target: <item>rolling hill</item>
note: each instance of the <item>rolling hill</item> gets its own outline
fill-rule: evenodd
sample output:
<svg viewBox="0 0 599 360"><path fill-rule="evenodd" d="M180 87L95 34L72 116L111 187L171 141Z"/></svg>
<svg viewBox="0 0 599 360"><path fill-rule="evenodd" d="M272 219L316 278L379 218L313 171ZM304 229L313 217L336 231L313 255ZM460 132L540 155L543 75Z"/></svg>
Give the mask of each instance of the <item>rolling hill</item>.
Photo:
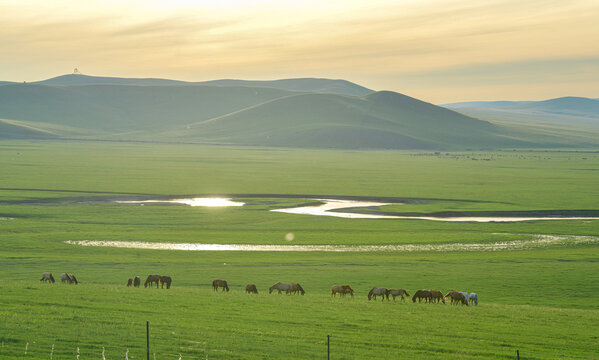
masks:
<svg viewBox="0 0 599 360"><path fill-rule="evenodd" d="M482 120L391 91L374 92L355 84L341 80L313 79L294 79L258 82L254 81L222 80L204 83L184 83L163 79L133 79L92 77L81 75L66 75L36 83L13 83L0 86L0 138L72 138L83 139L180 142L290 147L361 149L483 149L539 147L595 147L599 145L594 131L542 126L522 126L516 123ZM564 108L565 103L540 104L543 109ZM593 111L592 102L585 107L572 103L572 108ZM509 104L512 108L530 104ZM343 94L354 91L363 95ZM567 103L579 100L565 99Z"/></svg>
<svg viewBox="0 0 599 360"><path fill-rule="evenodd" d="M349 95L362 96L373 92L374 91L345 80L310 78L285 79L269 81L254 81L227 79L199 82L188 82L175 80L152 78L130 78L108 77L101 77L78 74L68 74L37 82L38 84L67 86L78 85L149 85L153 86L174 85L204 85L234 87L255 87L272 88L284 90L306 92L331 93Z"/></svg>
<svg viewBox="0 0 599 360"><path fill-rule="evenodd" d="M527 101L467 102L441 105L471 116L488 119L499 119L534 122L541 122L561 124L599 125L599 100L580 97L563 97L542 101Z"/></svg>

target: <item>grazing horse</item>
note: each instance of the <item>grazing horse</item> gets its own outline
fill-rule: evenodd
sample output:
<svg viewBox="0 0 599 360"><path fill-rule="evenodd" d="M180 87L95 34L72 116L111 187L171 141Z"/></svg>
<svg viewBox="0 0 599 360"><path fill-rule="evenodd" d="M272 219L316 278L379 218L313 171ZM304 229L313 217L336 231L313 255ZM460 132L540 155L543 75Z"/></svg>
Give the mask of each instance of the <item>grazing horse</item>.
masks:
<svg viewBox="0 0 599 360"><path fill-rule="evenodd" d="M226 280L215 280L212 282L212 286L215 292L216 291L217 291L219 287L220 287L224 288L222 290L224 293L225 289L228 293L229 292L229 288Z"/></svg>
<svg viewBox="0 0 599 360"><path fill-rule="evenodd" d="M464 300L465 300L467 306L469 302L469 293L467 292L460 291L461 295L462 294Z"/></svg>
<svg viewBox="0 0 599 360"><path fill-rule="evenodd" d="M435 290L430 290L431 294L431 301L434 302L441 302L444 304L445 304L445 300L443 295L441 291Z"/></svg>
<svg viewBox="0 0 599 360"><path fill-rule="evenodd" d="M466 296L465 298L464 293L457 291L449 291L445 296L445 298L450 297L451 299L451 304L456 304L454 305L460 304L468 306L468 302Z"/></svg>
<svg viewBox="0 0 599 360"><path fill-rule="evenodd" d="M160 276L161 289L162 287L163 289L165 284L166 284L166 288L169 289L170 289L172 281L171 277L169 276Z"/></svg>
<svg viewBox="0 0 599 360"><path fill-rule="evenodd" d="M257 288L255 284L248 284L245 289L246 293L249 293L258 294L258 292Z"/></svg>
<svg viewBox="0 0 599 360"><path fill-rule="evenodd" d="M344 297L348 292L353 298L354 294L354 290L351 287L350 285L333 285L333 286L331 290L331 295L335 297L337 293Z"/></svg>
<svg viewBox="0 0 599 360"><path fill-rule="evenodd" d="M404 289L388 289L387 292L387 299L389 295L392 295L394 301L396 301L396 297L401 295L401 299L404 303L405 301L404 295L408 297L410 296L406 290Z"/></svg>
<svg viewBox="0 0 599 360"><path fill-rule="evenodd" d="M415 292L412 298L413 303L415 303L417 298L419 303L424 299L426 304L426 302L430 302L432 298L432 294L430 290L424 289L422 289Z"/></svg>
<svg viewBox="0 0 599 360"><path fill-rule="evenodd" d="M304 295L305 293L304 289L303 289L299 283L291 283L291 288L286 291L286 294L292 294L290 293L296 294L301 293L301 295Z"/></svg>
<svg viewBox="0 0 599 360"><path fill-rule="evenodd" d="M148 288L148 284L151 288L152 287L152 283L156 283L156 286L158 289L160 280L160 275L152 274L154 275L148 275L148 276L144 284L144 287Z"/></svg>
<svg viewBox="0 0 599 360"><path fill-rule="evenodd" d="M71 281L68 274L66 273L62 273L60 277L61 278L61 282L63 283L68 282L70 285Z"/></svg>
<svg viewBox="0 0 599 360"><path fill-rule="evenodd" d="M141 280L139 276L135 276L134 281L133 279L134 287L140 287Z"/></svg>
<svg viewBox="0 0 599 360"><path fill-rule="evenodd" d="M75 285L79 284L78 280L77 279L74 275L75 274L67 274L69 278L69 284L75 284Z"/></svg>
<svg viewBox="0 0 599 360"><path fill-rule="evenodd" d="M278 290L278 292L280 295L282 291L283 291L287 292L290 289L292 284L290 283L284 283L278 282L269 288L269 293L270 295L273 291L274 290Z"/></svg>
<svg viewBox="0 0 599 360"><path fill-rule="evenodd" d="M44 273L41 279L39 280L42 282L48 282L55 283L55 279L53 277L51 273L46 273L48 272Z"/></svg>
<svg viewBox="0 0 599 360"><path fill-rule="evenodd" d="M474 303L476 307L478 304L478 295L475 293L470 293L469 296L469 303L475 302Z"/></svg>
<svg viewBox="0 0 599 360"><path fill-rule="evenodd" d="M384 301L386 296L387 300L388 300L388 293L386 288L379 288L373 287L368 294L368 300L371 300L371 298L375 298L373 299L376 300L376 296L382 296L382 301Z"/></svg>
<svg viewBox="0 0 599 360"><path fill-rule="evenodd" d="M133 279L131 278L129 278L127 283L127 287L131 287L133 284Z"/></svg>

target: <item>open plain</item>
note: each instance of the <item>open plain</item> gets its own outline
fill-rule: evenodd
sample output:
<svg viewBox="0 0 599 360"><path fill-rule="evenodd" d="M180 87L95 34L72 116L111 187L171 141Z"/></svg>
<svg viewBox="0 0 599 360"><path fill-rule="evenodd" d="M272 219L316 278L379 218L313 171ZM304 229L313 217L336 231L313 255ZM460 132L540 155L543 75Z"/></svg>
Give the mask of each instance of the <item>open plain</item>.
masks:
<svg viewBox="0 0 599 360"><path fill-rule="evenodd" d="M366 208L367 212L445 216L568 216L597 217L599 153L593 151L553 150L478 152L450 152L321 150L88 141L46 141L8 140L0 142L0 342L0 357L10 359L33 358L87 358L145 358L146 321L150 321L150 353L161 359L207 359L324 358L327 353L327 335L331 334L331 358L514 358L518 349L522 358L596 358L599 322L599 220L548 220L509 222L449 222L403 219L352 219L273 212L269 210L317 204L317 198L349 199L359 197L394 205ZM332 246L443 245L444 250L332 251L188 251L79 246L81 241L302 246ZM419 289L459 290L478 293L478 307L368 300L367 293L373 287L406 288L410 294ZM118 200L220 196L247 204L239 207L195 207L173 204L121 204ZM139 275L143 281L148 274L170 275L174 281L170 290L126 287L127 279ZM565 241L536 243L533 247L482 248L474 251L451 248L450 244L489 244L531 241L561 235ZM268 287L279 281L300 283L306 292L305 296L268 294ZM332 298L329 291L334 284L351 284L356 297ZM231 292L215 293L210 286L213 279L227 279ZM61 272L74 273L82 284L66 285L58 280ZM39 282L43 272L52 272L58 281L54 284ZM257 284L258 295L245 294L245 284Z"/></svg>

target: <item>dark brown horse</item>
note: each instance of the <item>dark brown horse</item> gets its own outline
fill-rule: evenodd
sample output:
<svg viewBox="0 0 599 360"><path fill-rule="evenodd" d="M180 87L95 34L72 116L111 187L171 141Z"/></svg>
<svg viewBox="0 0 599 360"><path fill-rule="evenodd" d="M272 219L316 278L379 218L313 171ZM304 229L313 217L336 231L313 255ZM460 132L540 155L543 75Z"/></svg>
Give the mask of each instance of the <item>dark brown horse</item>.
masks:
<svg viewBox="0 0 599 360"><path fill-rule="evenodd" d="M248 293L258 294L258 292L257 288L255 284L248 284L245 289L247 294Z"/></svg>
<svg viewBox="0 0 599 360"><path fill-rule="evenodd" d="M172 281L172 280L170 276L160 276L160 281L162 289L166 283L166 288L169 289L170 289Z"/></svg>
<svg viewBox="0 0 599 360"><path fill-rule="evenodd" d="M134 287L140 287L141 280L139 276L135 276L133 283L134 283Z"/></svg>
<svg viewBox="0 0 599 360"><path fill-rule="evenodd" d="M212 282L212 286L215 292L216 291L217 291L219 287L220 287L224 288L222 290L224 293L225 289L228 293L229 292L229 288L226 280L215 280Z"/></svg>
<svg viewBox="0 0 599 360"><path fill-rule="evenodd" d="M304 289L303 289L299 283L291 283L291 288L286 291L286 294L291 294L291 293L295 294L299 294L304 295L305 293Z"/></svg>
<svg viewBox="0 0 599 360"><path fill-rule="evenodd" d="M129 278L127 283L127 287L131 287L133 284L133 279L131 278Z"/></svg>
<svg viewBox="0 0 599 360"><path fill-rule="evenodd" d="M386 297L388 301L388 296L387 289L385 288L379 288L373 287L368 294L368 300L371 300L373 297L375 301L377 296L382 296L382 301L384 301L385 297Z"/></svg>
<svg viewBox="0 0 599 360"><path fill-rule="evenodd" d="M151 288L152 286L152 284L155 283L157 288L159 287L160 279L160 275L154 274L153 275L149 275L144 283L144 287L148 288L148 284Z"/></svg>
<svg viewBox="0 0 599 360"><path fill-rule="evenodd" d="M390 295L392 295L394 301L396 301L396 297L401 295L401 299L404 303L405 301L404 295L408 297L410 296L406 290L404 289L388 289L387 292L387 297Z"/></svg>
<svg viewBox="0 0 599 360"><path fill-rule="evenodd" d="M431 291L429 290L423 289L425 290L419 290L415 292L412 298L412 300L415 304L416 300L417 298L420 304L423 298L425 301L425 303L431 301L432 297Z"/></svg>
<svg viewBox="0 0 599 360"><path fill-rule="evenodd" d="M331 290L331 294L332 296L336 296L336 294L341 294L339 295L344 297L344 296L349 293L353 298L354 294L354 290L351 287L350 285L333 285L332 289Z"/></svg>

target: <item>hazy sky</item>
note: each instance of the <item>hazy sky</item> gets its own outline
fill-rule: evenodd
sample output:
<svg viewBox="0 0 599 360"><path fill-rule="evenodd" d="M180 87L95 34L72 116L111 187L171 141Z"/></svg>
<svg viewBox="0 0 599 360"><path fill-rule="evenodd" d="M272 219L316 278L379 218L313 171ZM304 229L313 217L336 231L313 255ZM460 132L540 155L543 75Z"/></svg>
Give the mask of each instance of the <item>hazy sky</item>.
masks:
<svg viewBox="0 0 599 360"><path fill-rule="evenodd" d="M223 78L270 79L297 77L343 78L377 90L392 90L435 103L472 100L527 99L543 99L565 95L599 97L599 1L595 0L483 0L471 1L449 0L399 0L289 1L283 0L219 1L147 0L118 1L112 0L0 0L0 80L34 81L72 72L76 68L88 75L132 77L159 77L195 81Z"/></svg>

